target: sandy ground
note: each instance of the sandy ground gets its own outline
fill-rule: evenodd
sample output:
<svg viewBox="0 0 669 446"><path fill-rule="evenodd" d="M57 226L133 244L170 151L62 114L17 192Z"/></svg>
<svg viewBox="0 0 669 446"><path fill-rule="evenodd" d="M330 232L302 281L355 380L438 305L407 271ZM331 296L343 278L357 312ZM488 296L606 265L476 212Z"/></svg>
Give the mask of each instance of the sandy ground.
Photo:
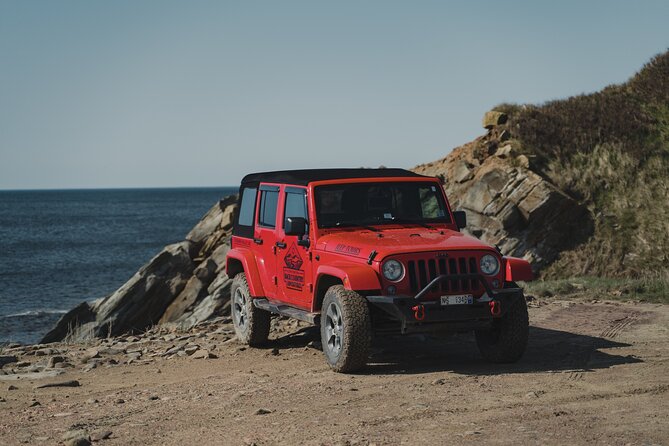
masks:
<svg viewBox="0 0 669 446"><path fill-rule="evenodd" d="M85 372L79 364L59 376L42 379L15 379L6 374L0 382L0 444L56 444L68 430L83 429L97 439L107 434L110 438L94 442L103 445L154 444L308 445L389 444L669 444L669 306L646 304L549 300L530 304L531 333L527 355L517 364L501 366L485 363L479 356L472 336L459 335L441 339L418 337L377 340L369 367L359 375L343 375L330 372L313 340L318 338L314 330L293 328L293 333L279 332L267 349L244 349L230 339L228 328L214 326L190 339L142 339L144 356L126 365L127 352L117 352L119 365L107 364ZM180 343L206 343L216 359L197 359L187 356L162 356L155 354ZM80 386L35 389L36 385L78 379ZM83 346L65 353L74 359L92 347ZM117 339L112 345L127 345Z"/></svg>

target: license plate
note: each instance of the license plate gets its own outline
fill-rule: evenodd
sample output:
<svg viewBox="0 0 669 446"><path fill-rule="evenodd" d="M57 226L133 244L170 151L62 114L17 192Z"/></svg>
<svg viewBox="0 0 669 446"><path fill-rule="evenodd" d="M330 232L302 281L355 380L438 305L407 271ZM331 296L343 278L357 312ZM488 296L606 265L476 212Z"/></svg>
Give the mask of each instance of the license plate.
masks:
<svg viewBox="0 0 669 446"><path fill-rule="evenodd" d="M473 304L473 295L469 294L463 295L455 295L441 296L441 305L466 305Z"/></svg>

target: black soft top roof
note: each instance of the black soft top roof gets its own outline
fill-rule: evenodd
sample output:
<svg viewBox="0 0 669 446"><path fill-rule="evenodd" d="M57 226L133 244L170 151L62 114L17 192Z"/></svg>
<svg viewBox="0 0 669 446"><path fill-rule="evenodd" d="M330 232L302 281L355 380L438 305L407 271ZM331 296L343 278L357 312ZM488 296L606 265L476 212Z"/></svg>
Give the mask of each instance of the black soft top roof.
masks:
<svg viewBox="0 0 669 446"><path fill-rule="evenodd" d="M407 177L431 178L404 169L394 168L368 169L364 168L346 168L342 169L314 169L292 170L254 173L246 175L242 180L243 185L257 184L261 182L302 185L306 185L311 182L325 180L368 178Z"/></svg>

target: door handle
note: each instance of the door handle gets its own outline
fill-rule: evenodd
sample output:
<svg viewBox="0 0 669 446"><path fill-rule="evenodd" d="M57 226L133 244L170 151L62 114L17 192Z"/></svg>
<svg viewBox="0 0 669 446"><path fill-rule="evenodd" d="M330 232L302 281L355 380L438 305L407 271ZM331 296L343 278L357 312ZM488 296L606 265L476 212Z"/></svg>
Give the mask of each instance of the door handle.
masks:
<svg viewBox="0 0 669 446"><path fill-rule="evenodd" d="M276 242L275 245L279 248L283 249L287 247L286 243L282 242Z"/></svg>
<svg viewBox="0 0 669 446"><path fill-rule="evenodd" d="M263 240L260 238L253 238L254 243L258 244L259 245L263 243Z"/></svg>

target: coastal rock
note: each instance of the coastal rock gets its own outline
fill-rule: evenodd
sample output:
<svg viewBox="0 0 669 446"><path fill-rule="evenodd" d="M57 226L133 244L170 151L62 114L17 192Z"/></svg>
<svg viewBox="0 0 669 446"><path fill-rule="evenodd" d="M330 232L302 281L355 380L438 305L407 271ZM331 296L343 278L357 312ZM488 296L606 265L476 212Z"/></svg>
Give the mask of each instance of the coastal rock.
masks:
<svg viewBox="0 0 669 446"><path fill-rule="evenodd" d="M236 209L237 196L229 196L214 205L188 234L183 242L173 244L166 247L122 286L109 296L90 303L84 302L63 316L52 330L43 338L42 343L56 342L65 340L80 341L143 331L157 324L175 324L181 327L189 327L216 316L226 309L229 298L229 280L225 272L225 255L229 249L230 237Z"/></svg>

